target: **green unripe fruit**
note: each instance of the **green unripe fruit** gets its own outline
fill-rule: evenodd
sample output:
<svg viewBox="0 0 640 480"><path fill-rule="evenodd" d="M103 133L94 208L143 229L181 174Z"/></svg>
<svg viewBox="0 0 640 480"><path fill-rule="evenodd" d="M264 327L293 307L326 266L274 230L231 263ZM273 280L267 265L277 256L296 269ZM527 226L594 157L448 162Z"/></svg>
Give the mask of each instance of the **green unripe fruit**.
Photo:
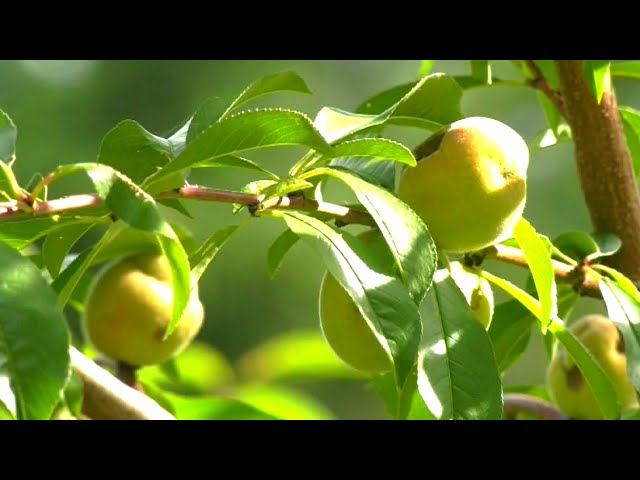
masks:
<svg viewBox="0 0 640 480"><path fill-rule="evenodd" d="M572 324L569 328L586 346L612 381L618 395L623 411L638 407L638 397L635 390L628 377L627 364L623 340L616 327L610 319L601 315L593 314L584 317ZM547 380L552 398L562 411L571 418L576 419L595 420L604 418L594 394L574 361L564 348L559 346L548 368L547 375Z"/></svg>
<svg viewBox="0 0 640 480"><path fill-rule="evenodd" d="M480 323L488 330L494 311L494 298L490 283L486 279L479 276L477 272L471 268L464 265L459 262L451 262L450 267L450 272L451 276L464 295L471 309Z"/></svg>
<svg viewBox="0 0 640 480"><path fill-rule="evenodd" d="M166 328L172 318L173 304L172 276L169 264L165 256L158 254L142 254L123 259L108 266L100 273L92 286L85 306L84 319L85 328L91 342L102 353L112 358L134 366L150 365L164 362L176 355L189 345L200 330L204 317L204 309L199 299L197 285L193 288L188 304L176 329L167 339L163 340Z"/></svg>
<svg viewBox="0 0 640 480"><path fill-rule="evenodd" d="M513 228L522 215L526 199L526 180L529 155L527 145L519 134L508 126L496 120L482 117L469 117L453 123L447 128L435 134L419 148L416 156L419 160L416 167L405 169L398 182L398 197L414 209L428 227L438 247L447 251L460 253L478 250L506 239L512 235Z"/></svg>
<svg viewBox="0 0 640 480"><path fill-rule="evenodd" d="M328 271L323 278L320 291L319 302L319 313L322 331L327 342L340 359L353 368L366 373L380 373L390 370L392 365L387 353L352 299L333 276ZM393 265L393 258L381 233L375 229L359 234L358 238L368 245L382 257L389 266Z"/></svg>

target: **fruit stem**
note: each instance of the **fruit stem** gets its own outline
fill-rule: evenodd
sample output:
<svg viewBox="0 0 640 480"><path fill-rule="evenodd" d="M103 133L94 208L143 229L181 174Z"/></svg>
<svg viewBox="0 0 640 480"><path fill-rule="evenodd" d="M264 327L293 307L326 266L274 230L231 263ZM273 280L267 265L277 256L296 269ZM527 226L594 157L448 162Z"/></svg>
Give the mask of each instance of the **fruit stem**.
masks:
<svg viewBox="0 0 640 480"><path fill-rule="evenodd" d="M136 377L136 370L140 367L133 366L122 361L118 361L116 367L116 376L121 382L139 392L144 393L143 389Z"/></svg>

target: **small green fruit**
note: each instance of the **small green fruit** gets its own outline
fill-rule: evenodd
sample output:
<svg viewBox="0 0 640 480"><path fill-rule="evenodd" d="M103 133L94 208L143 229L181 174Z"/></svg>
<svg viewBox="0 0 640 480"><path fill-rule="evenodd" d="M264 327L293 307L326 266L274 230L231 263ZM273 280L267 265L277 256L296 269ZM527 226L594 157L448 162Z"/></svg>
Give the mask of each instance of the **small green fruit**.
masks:
<svg viewBox="0 0 640 480"><path fill-rule="evenodd" d="M379 373L391 370L392 364L386 351L380 343L356 305L349 295L328 271L323 278L320 291L319 302L319 313L322 331L327 342L340 359L350 366L360 371L368 373ZM359 235L358 238L368 245L386 261L387 265L393 265L393 259L382 234L376 230L371 230Z"/></svg>
<svg viewBox="0 0 640 480"><path fill-rule="evenodd" d="M173 305L172 279L170 266L165 256L158 254L142 254L123 259L107 266L98 276L90 290L84 311L84 324L90 340L97 349L107 356L134 366L150 365L164 362L176 355L189 345L201 328L204 317L204 309L199 299L197 284L194 288L182 318L176 329L167 339L163 341L165 330L172 317Z"/></svg>
<svg viewBox="0 0 640 480"><path fill-rule="evenodd" d="M417 153L419 160L416 167L405 169L398 182L398 197L412 207L428 227L437 245L444 250L459 253L478 250L508 238L512 235L513 228L522 215L525 206L529 152L526 144L520 135L508 126L496 120L482 117L469 117L456 122L434 135L424 143Z"/></svg>
<svg viewBox="0 0 640 480"><path fill-rule="evenodd" d="M481 277L475 270L459 262L451 262L450 267L451 276L464 295L471 309L480 323L487 329L489 328L494 311L494 298L492 289L490 284L486 279Z"/></svg>
<svg viewBox="0 0 640 480"><path fill-rule="evenodd" d="M616 327L610 319L601 315L593 314L584 317L570 325L570 329L586 346L612 381L619 397L623 411L638 407L638 397L634 388L629 379L627 371L627 363L623 340ZM604 418L594 394L574 361L563 348L559 346L548 368L547 375L547 380L552 398L562 411L571 418L576 419L596 420Z"/></svg>

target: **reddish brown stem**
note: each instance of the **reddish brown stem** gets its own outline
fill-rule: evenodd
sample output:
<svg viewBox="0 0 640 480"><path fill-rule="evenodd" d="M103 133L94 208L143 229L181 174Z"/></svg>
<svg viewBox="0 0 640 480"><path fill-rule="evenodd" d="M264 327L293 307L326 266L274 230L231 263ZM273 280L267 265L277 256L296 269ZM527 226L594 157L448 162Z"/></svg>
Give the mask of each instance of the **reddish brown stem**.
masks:
<svg viewBox="0 0 640 480"><path fill-rule="evenodd" d="M554 105L563 116L566 117L565 103L562 94L554 89L544 75L534 60L524 60L527 67L531 72L534 78L528 80L529 85L536 89L540 90Z"/></svg>
<svg viewBox="0 0 640 480"><path fill-rule="evenodd" d="M592 270L585 266L573 266L556 260L552 260L555 275L557 279L566 282L571 283L580 294L596 298L601 298L601 293L599 287L599 278ZM516 248L502 245L494 245L482 250L478 255L482 258L495 259L507 263L527 267L528 265L525 255L521 250Z"/></svg>
<svg viewBox="0 0 640 480"><path fill-rule="evenodd" d="M513 393L504 395L504 413L506 418L515 418L518 413L530 413L535 415L544 420L568 420L568 417L561 412L553 405L545 401L535 397L523 394L517 394Z"/></svg>
<svg viewBox="0 0 640 480"><path fill-rule="evenodd" d="M566 109L566 118L571 128L575 146L575 155L583 193L595 231L616 234L622 241L622 248L617 254L609 259L608 263L640 285L640 197L618 110L617 100L608 74L605 78L602 100L598 103L587 83L583 69L583 62L578 60L559 60L555 62Z"/></svg>

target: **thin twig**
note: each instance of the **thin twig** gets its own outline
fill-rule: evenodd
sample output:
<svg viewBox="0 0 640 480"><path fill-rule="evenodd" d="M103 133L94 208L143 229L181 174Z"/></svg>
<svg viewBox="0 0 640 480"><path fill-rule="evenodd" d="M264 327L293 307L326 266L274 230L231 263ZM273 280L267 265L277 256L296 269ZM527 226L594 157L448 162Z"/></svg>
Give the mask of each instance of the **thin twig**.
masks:
<svg viewBox="0 0 640 480"><path fill-rule="evenodd" d="M566 118L566 111L564 99L561 93L553 88L536 63L532 60L524 60L526 65L532 73L534 77L527 80L527 83L534 88L541 91L554 105L558 110L562 116Z"/></svg>
<svg viewBox="0 0 640 480"><path fill-rule="evenodd" d="M283 197L275 197L262 204L264 196L197 186L189 186L173 191L163 192L156 195L157 199L177 198L204 201L209 201L247 205L254 214L271 209L290 209L318 213L338 220L343 224L354 224L375 225L373 219L365 212L341 205L311 200L301 196ZM22 211L17 203L0 203L0 221L20 219L38 216L59 214L83 209L100 205L102 201L97 194L81 194L35 203L32 211Z"/></svg>
<svg viewBox="0 0 640 480"><path fill-rule="evenodd" d="M568 420L569 418L561 412L553 405L550 403L535 397L524 394L511 393L504 395L504 411L506 418L514 418L517 414L522 412L533 414L545 420Z"/></svg>

